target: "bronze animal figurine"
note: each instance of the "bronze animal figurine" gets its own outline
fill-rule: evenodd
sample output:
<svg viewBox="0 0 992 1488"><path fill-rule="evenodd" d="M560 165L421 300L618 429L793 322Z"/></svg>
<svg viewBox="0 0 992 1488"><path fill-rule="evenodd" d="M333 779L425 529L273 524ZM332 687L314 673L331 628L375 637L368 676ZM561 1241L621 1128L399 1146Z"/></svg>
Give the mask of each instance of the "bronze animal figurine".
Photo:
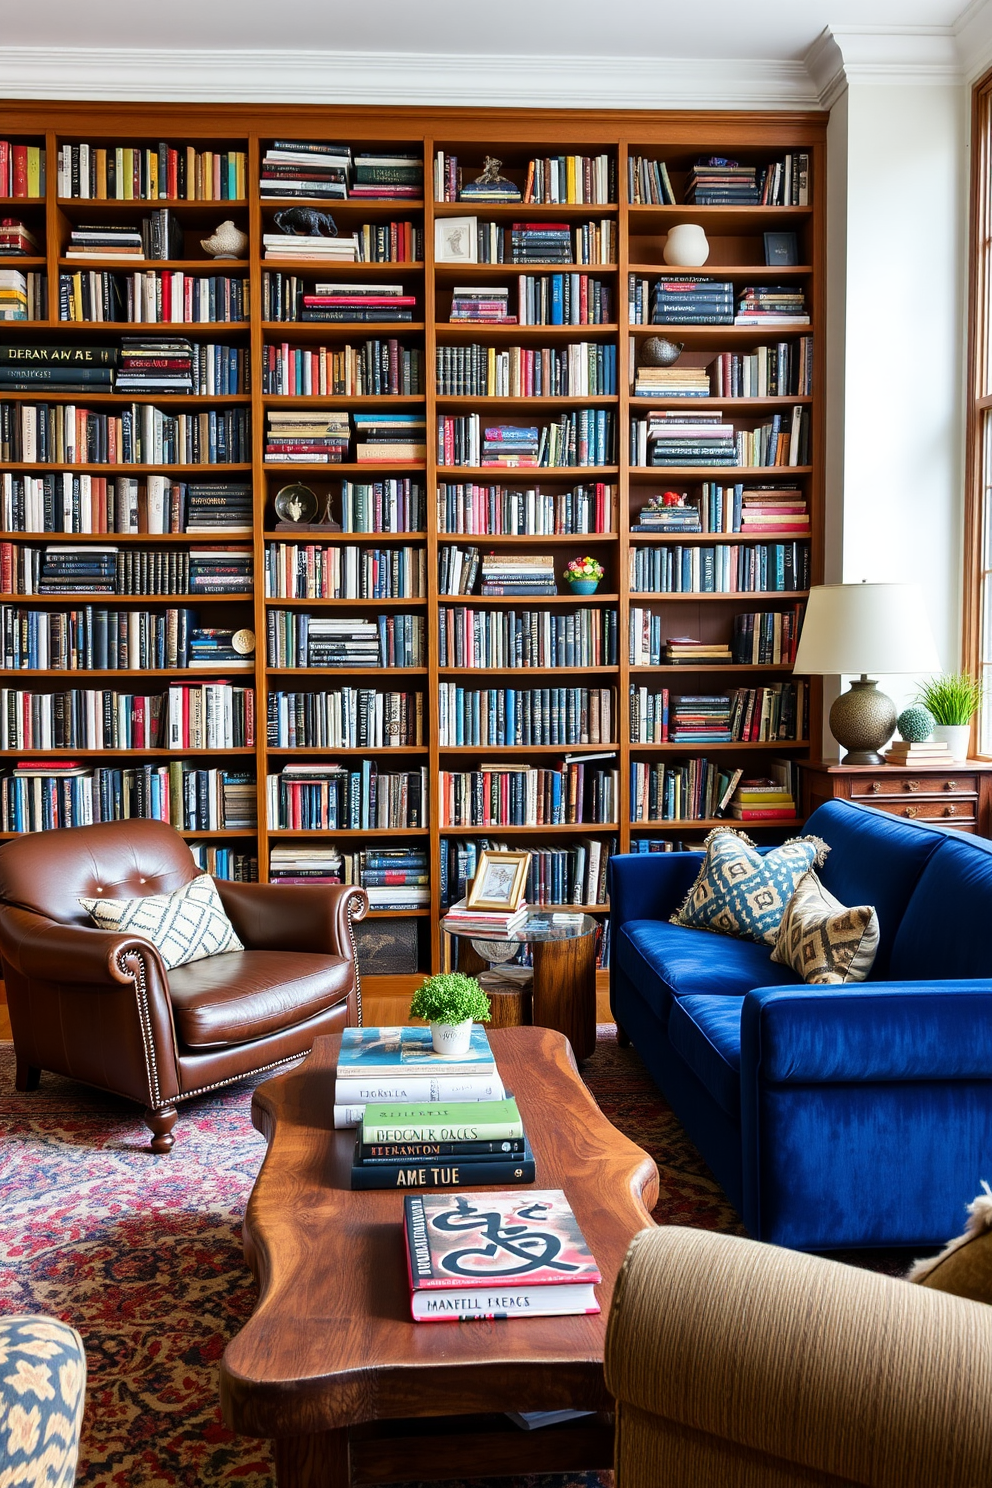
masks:
<svg viewBox="0 0 992 1488"><path fill-rule="evenodd" d="M330 214L311 207L297 205L277 212L273 218L279 231L289 234L332 237L337 236L338 232L334 219Z"/></svg>

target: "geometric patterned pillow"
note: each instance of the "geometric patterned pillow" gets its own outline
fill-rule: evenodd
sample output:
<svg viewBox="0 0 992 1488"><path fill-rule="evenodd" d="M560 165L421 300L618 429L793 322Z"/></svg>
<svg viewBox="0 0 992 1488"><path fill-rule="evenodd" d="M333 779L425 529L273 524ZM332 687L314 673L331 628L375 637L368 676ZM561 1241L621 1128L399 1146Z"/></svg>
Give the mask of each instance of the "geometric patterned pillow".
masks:
<svg viewBox="0 0 992 1488"><path fill-rule="evenodd" d="M681 907L671 918L672 923L774 945L782 917L800 879L829 852L829 846L816 837L799 838L761 854L748 837L730 828L715 828L704 841L705 857L698 876Z"/></svg>
<svg viewBox="0 0 992 1488"><path fill-rule="evenodd" d="M814 871L804 876L785 912L771 959L792 968L809 984L838 984L864 981L873 965L879 942L879 927L876 912L872 906L846 908L822 885Z"/></svg>
<svg viewBox="0 0 992 1488"><path fill-rule="evenodd" d="M24 1314L0 1318L0 1482L22 1488L71 1488L75 1478L85 1394L86 1361L81 1338L73 1328L55 1318Z"/></svg>
<svg viewBox="0 0 992 1488"><path fill-rule="evenodd" d="M161 953L166 969L170 969L220 953L244 949L224 908L211 875L203 874L173 893L125 899L80 898L79 903L90 914L98 928L133 932L150 940Z"/></svg>

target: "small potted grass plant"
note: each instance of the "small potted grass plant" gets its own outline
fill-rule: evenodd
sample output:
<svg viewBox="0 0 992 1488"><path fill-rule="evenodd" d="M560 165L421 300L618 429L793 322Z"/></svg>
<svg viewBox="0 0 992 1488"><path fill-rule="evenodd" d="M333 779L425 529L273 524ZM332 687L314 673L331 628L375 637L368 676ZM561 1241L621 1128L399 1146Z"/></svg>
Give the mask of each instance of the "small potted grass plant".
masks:
<svg viewBox="0 0 992 1488"><path fill-rule="evenodd" d="M918 690L917 702L928 708L935 721L933 732L934 738L944 743L955 761L962 761L967 758L972 720L982 703L983 693L982 683L966 672L942 674L933 678Z"/></svg>
<svg viewBox="0 0 992 1488"><path fill-rule="evenodd" d="M433 1050L441 1055L462 1055L470 1048L473 1021L488 1022L491 1015L490 1003L476 978L457 972L448 972L427 977L415 993L410 1008L411 1016L420 1017L430 1024Z"/></svg>

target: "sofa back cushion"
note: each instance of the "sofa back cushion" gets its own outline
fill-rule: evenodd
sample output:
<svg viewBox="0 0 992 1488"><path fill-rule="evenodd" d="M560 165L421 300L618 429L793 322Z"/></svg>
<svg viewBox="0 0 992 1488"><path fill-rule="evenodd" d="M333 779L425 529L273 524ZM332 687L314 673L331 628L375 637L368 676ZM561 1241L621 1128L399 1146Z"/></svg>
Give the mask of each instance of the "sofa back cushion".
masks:
<svg viewBox="0 0 992 1488"><path fill-rule="evenodd" d="M881 811L834 800L818 808L807 821L803 832L823 837L832 848L818 874L823 884L843 905L873 905L878 919L879 943L869 980L883 980L898 974L889 967L893 947L904 913L928 863L946 839L942 832L905 823ZM921 971L913 974L914 979L928 974Z"/></svg>
<svg viewBox="0 0 992 1488"><path fill-rule="evenodd" d="M992 844L984 839L942 834L941 844L927 865L910 900L892 948L890 978L911 980L977 978L992 977Z"/></svg>

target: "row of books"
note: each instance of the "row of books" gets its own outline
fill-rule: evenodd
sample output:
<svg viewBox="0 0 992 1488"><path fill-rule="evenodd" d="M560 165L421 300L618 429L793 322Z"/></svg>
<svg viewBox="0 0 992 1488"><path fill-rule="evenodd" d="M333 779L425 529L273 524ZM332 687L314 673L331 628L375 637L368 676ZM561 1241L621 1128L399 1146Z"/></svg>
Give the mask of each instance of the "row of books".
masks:
<svg viewBox="0 0 992 1488"><path fill-rule="evenodd" d="M507 468L567 468L610 465L615 461L615 415L608 409L581 409L562 414L557 421L540 426L484 425L479 415L437 415L437 458L440 465L489 466Z"/></svg>
<svg viewBox="0 0 992 1488"><path fill-rule="evenodd" d="M438 743L442 747L613 745L615 736L615 693L612 687L551 687L520 689L511 687L473 689L454 682L441 682L439 689Z"/></svg>
<svg viewBox="0 0 992 1488"><path fill-rule="evenodd" d="M317 544L280 542L266 544L264 577L266 598L362 598L422 598L427 594L426 549L419 547L360 548L350 544L335 544L324 547Z"/></svg>
<svg viewBox="0 0 992 1488"><path fill-rule="evenodd" d="M241 848L224 846L213 843L198 843L192 841L187 844L199 868L213 877L230 881L250 883L259 881L258 859L256 854L246 852Z"/></svg>
<svg viewBox="0 0 992 1488"><path fill-rule="evenodd" d="M402 284L371 283L363 284L351 281L316 283L312 291L305 288L302 295L302 308L298 318L303 322L413 322L417 296L405 292Z"/></svg>
<svg viewBox="0 0 992 1488"><path fill-rule="evenodd" d="M81 259L88 258L134 260L148 259L157 261L184 258L184 233L179 219L172 209L155 209L136 226L123 223L71 226L69 240L63 251L65 259Z"/></svg>
<svg viewBox="0 0 992 1488"><path fill-rule="evenodd" d="M542 275L520 275L518 282L518 320L521 325L563 325L608 324L613 321L616 311L613 286L583 272Z"/></svg>
<svg viewBox="0 0 992 1488"><path fill-rule="evenodd" d="M251 460L250 411L243 407L203 410L186 414L135 403L114 412L99 412L68 404L37 404L0 402L0 460L28 463L164 464L245 463Z"/></svg>
<svg viewBox="0 0 992 1488"><path fill-rule="evenodd" d="M306 396L370 396L387 395L408 396L423 392L423 352L418 348L405 346L394 338L367 341L357 346L302 346L265 344L262 355L262 392L268 395Z"/></svg>
<svg viewBox="0 0 992 1488"><path fill-rule="evenodd" d="M35 256L44 256L43 236L36 236L20 217L5 216L0 218L0 257Z"/></svg>
<svg viewBox="0 0 992 1488"><path fill-rule="evenodd" d="M671 545L631 548L629 555L629 585L631 593L711 593L790 592L808 589L811 577L809 544L804 542L769 543L705 546Z"/></svg>
<svg viewBox="0 0 992 1488"><path fill-rule="evenodd" d="M264 150L261 160L259 190L263 200L277 198L374 199L419 198L423 191L423 162L420 154L355 152L347 145L325 141L277 141Z"/></svg>
<svg viewBox="0 0 992 1488"><path fill-rule="evenodd" d="M657 410L642 418L631 418L629 447L631 464L640 468L738 466L749 468L764 466L805 466L810 458L810 410L797 403L789 414L774 414L768 422L751 429L737 429L719 413L682 410Z"/></svg>
<svg viewBox="0 0 992 1488"><path fill-rule="evenodd" d="M183 270L147 269L125 274L108 270L78 270L59 274L59 320L65 322L210 323L246 323L250 316L250 283L247 277L191 274Z"/></svg>
<svg viewBox="0 0 992 1488"><path fill-rule="evenodd" d="M764 284L747 285L737 292L732 281L692 275L683 276L671 274L649 286L649 281L634 275L628 280L628 314L632 324L678 325L758 325L798 327L810 324L802 287L777 286Z"/></svg>
<svg viewBox="0 0 992 1488"><path fill-rule="evenodd" d="M421 746L425 743L423 694L419 692L382 692L372 688L343 687L335 691L291 691L269 690L267 697L267 741L270 747L295 748L374 748Z"/></svg>
<svg viewBox="0 0 992 1488"><path fill-rule="evenodd" d="M0 197L39 199L46 194L46 149L42 146L0 139Z"/></svg>
<svg viewBox="0 0 992 1488"><path fill-rule="evenodd" d="M47 277L44 273L30 270L26 272L12 268L0 268L0 322L34 321L47 319Z"/></svg>
<svg viewBox="0 0 992 1488"><path fill-rule="evenodd" d="M617 347L598 343L581 342L559 347L536 348L516 346L504 348L474 344L467 346L439 346L436 351L436 391L442 396L530 397L611 396L617 393Z"/></svg>
<svg viewBox="0 0 992 1488"><path fill-rule="evenodd" d="M235 686L224 681L199 684L171 684L164 693L142 695L118 692L111 689L73 689L50 693L35 693L9 688L0 689L0 749L106 749L254 747L255 689Z"/></svg>
<svg viewBox="0 0 992 1488"><path fill-rule="evenodd" d="M0 654L7 670L128 670L206 669L221 671L252 666L255 640L251 630L199 627L194 609L170 607L159 611L111 609L86 603L67 610L38 610L0 603Z"/></svg>
<svg viewBox="0 0 992 1488"><path fill-rule="evenodd" d="M571 840L566 847L533 850L524 889L525 901L531 905L578 904L605 904L608 859L616 849L616 838L599 834ZM441 838L439 895L441 904L447 906L464 897L468 883L475 877L480 853L487 850L506 851L510 844L497 838L477 837Z"/></svg>
<svg viewBox="0 0 992 1488"><path fill-rule="evenodd" d="M148 475L145 480L121 476L111 478L73 471L51 471L36 475L0 472L0 523L3 531L169 535L205 531L250 532L252 527L251 486L245 482L180 482L166 476Z"/></svg>
<svg viewBox="0 0 992 1488"><path fill-rule="evenodd" d="M270 877L276 882L356 884L365 889L371 909L401 911L426 908L430 902L429 854L425 848L407 847L392 849L377 848L355 851L341 851L333 844L315 846L304 843L274 846L271 853Z"/></svg>
<svg viewBox="0 0 992 1488"><path fill-rule="evenodd" d="M671 695L668 688L657 689L631 684L629 702L630 742L642 744L705 742L760 742L776 739L801 739L806 737L806 711L808 699L805 683L788 681L754 688L733 688L718 694Z"/></svg>
<svg viewBox="0 0 992 1488"><path fill-rule="evenodd" d="M49 545L44 548L34 548L0 541L0 593L27 595L102 593L124 595L165 595L252 592L252 555L250 549L143 550L102 545Z"/></svg>
<svg viewBox="0 0 992 1488"><path fill-rule="evenodd" d="M551 263L592 265L616 263L617 225L612 219L591 220L580 224L561 222L513 222L509 229L494 221L481 221L472 215L461 218L446 218L435 221L435 258L438 263L456 262L494 264L534 264Z"/></svg>
<svg viewBox="0 0 992 1488"><path fill-rule="evenodd" d="M88 346L24 346L0 345L0 390L76 391L187 394L237 394L249 391L249 357L245 349L217 343L193 343L185 338L123 337L119 348Z"/></svg>
<svg viewBox="0 0 992 1488"><path fill-rule="evenodd" d="M392 221L388 223L365 223L355 231L328 237L322 234L263 233L263 258L267 261L299 261L319 263L418 263L423 261L423 230L410 221ZM277 319L282 317L263 314L264 319Z"/></svg>
<svg viewBox="0 0 992 1488"><path fill-rule="evenodd" d="M590 823L613 824L617 819L619 772L615 754L567 756L560 765L534 766L504 763L484 763L473 770L439 772L440 827L470 827L535 826ZM596 765L600 758L608 763Z"/></svg>
<svg viewBox="0 0 992 1488"><path fill-rule="evenodd" d="M744 165L716 156L699 161L689 170L683 201L696 205L809 205L809 152L796 152L764 167ZM675 205L679 202L666 162L632 154L627 159L627 200L632 205Z"/></svg>
<svg viewBox="0 0 992 1488"><path fill-rule="evenodd" d="M809 535L810 519L806 495L799 489L783 485L746 487L741 483L725 487L716 482L703 481L697 498L669 492L651 498L637 515L631 531L637 533L744 533L754 536L785 534L796 537Z"/></svg>
<svg viewBox="0 0 992 1488"><path fill-rule="evenodd" d="M346 411L274 409L266 414L265 460L269 463L341 464L348 455L353 422L355 439L354 456L357 463L400 461L418 462L426 458L426 421L424 413L353 413L350 419Z"/></svg>
<svg viewBox="0 0 992 1488"><path fill-rule="evenodd" d="M791 342L779 342L773 346L760 346L750 353L721 353L705 366L693 366L680 362L672 367L638 366L635 371L634 392L637 397L666 398L685 397L758 398L782 396L809 396L812 392L812 336L802 336Z"/></svg>
<svg viewBox="0 0 992 1488"><path fill-rule="evenodd" d="M537 204L606 204L616 200L616 162L605 153L596 156L566 155L533 158L521 172L522 180L519 186L503 175L488 181L484 174L478 181L471 179L471 168L460 166L457 156L438 149L434 164L434 195L437 202L471 201L479 203L520 201Z"/></svg>
<svg viewBox="0 0 992 1488"><path fill-rule="evenodd" d="M176 147L162 141L155 147L141 145L104 147L82 142L59 145L57 189L61 199L138 200L240 201L246 198L246 152L242 150L200 151L190 145Z"/></svg>
<svg viewBox="0 0 992 1488"><path fill-rule="evenodd" d="M629 662L636 666L654 666L689 663L693 665L724 664L787 664L794 661L802 615L802 605L795 605L784 610L744 613L733 616L731 641L704 641L690 637L665 635L665 628L668 623L662 613L634 606L630 608L629 629Z"/></svg>
<svg viewBox="0 0 992 1488"><path fill-rule="evenodd" d="M72 761L51 762L25 762L0 775L0 830L15 833L43 831L135 817L166 821L181 831L254 830L256 826L255 780L248 772L197 768L185 761L125 768L84 766Z"/></svg>
<svg viewBox="0 0 992 1488"><path fill-rule="evenodd" d="M486 596L552 596L557 594L553 555L529 555L511 553L480 555L479 550L446 545L441 551L439 563L438 592L447 595L472 594L477 577L481 577L481 595Z"/></svg>
<svg viewBox="0 0 992 1488"><path fill-rule="evenodd" d="M350 668L421 667L426 665L426 641L425 620L422 615L388 614L364 619L270 609L267 614L267 657L269 666L279 668L305 667L309 668L344 667Z"/></svg>
<svg viewBox="0 0 992 1488"><path fill-rule="evenodd" d="M615 609L586 606L569 613L561 609L537 611L481 610L470 606L444 606L439 615L438 664L443 667L514 669L532 667L585 667L617 664L617 617Z"/></svg>
<svg viewBox="0 0 992 1488"><path fill-rule="evenodd" d="M672 762L631 760L629 783L629 818L632 823L646 823L656 821L704 821L725 814L741 772L700 756L682 762Z"/></svg>
<svg viewBox="0 0 992 1488"><path fill-rule="evenodd" d="M423 488L415 481L403 476L364 484L343 479L341 486L341 500L340 521L344 532L390 533L422 533L426 526L426 502Z"/></svg>
<svg viewBox="0 0 992 1488"><path fill-rule="evenodd" d="M437 495L437 516L439 531L447 534L510 535L571 535L611 532L614 528L616 493L614 486L600 482L561 492L547 492L535 487L516 489L501 486L440 482Z"/></svg>
<svg viewBox="0 0 992 1488"><path fill-rule="evenodd" d="M380 771L373 760L363 759L354 766L335 764L286 764L279 773L269 775L266 781L268 822L271 829L309 830L362 829L414 829L426 827L429 795L428 774L425 766L404 771Z"/></svg>

